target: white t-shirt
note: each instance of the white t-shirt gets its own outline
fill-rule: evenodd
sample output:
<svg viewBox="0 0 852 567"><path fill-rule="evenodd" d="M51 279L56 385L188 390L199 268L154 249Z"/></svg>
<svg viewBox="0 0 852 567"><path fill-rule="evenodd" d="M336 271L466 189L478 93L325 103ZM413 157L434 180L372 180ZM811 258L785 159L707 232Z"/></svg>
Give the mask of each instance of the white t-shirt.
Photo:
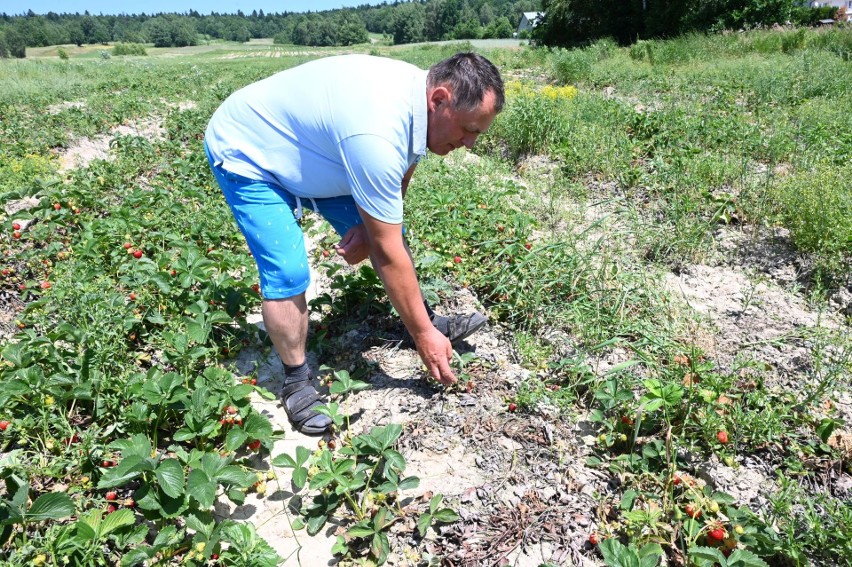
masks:
<svg viewBox="0 0 852 567"><path fill-rule="evenodd" d="M426 71L402 61L364 55L343 55L316 60L281 72L236 91L214 113L205 132L206 142L215 164L235 174L280 185L293 195L303 198L324 198L351 194L358 205L376 219L393 224L401 223L403 210L401 188L402 176L426 151Z"/></svg>

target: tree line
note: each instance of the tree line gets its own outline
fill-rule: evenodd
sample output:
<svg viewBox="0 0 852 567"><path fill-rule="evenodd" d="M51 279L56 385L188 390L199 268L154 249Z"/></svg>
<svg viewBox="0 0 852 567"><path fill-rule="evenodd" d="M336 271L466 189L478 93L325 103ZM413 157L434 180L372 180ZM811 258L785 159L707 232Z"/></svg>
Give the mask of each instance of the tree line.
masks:
<svg viewBox="0 0 852 567"><path fill-rule="evenodd" d="M156 47L183 47L214 39L245 42L253 38L274 38L276 43L317 46L345 46L367 41L369 33L383 34L397 44L444 40L512 37L524 12L540 12L544 14L532 34L535 40L546 46L577 46L604 37L612 37L624 45L640 39L672 37L686 32L744 28L790 22L807 25L836 15L834 8L811 9L804 6L803 0L415 0L305 13L265 13L261 10L250 13L222 14L214 12L204 15L194 10L183 13L101 15L51 12L41 15L30 11L21 15L0 14L0 57L25 57L26 48L66 44L106 44L110 42L152 44Z"/></svg>
<svg viewBox="0 0 852 567"><path fill-rule="evenodd" d="M443 40L512 37L524 11L540 10L540 0L416 0L412 2L383 3L376 5L363 5L353 8L301 13L265 13L261 10L246 14L241 11L231 14L212 13L204 15L194 10L179 14L175 13L102 15L49 12L43 15L31 11L22 15L0 14L0 57L25 57L25 48L67 44L104 44L115 42L152 44L156 47L181 47L212 39L245 42L253 38L275 38L276 43L318 46L344 46L367 41L369 33L377 33L393 38L394 43L406 43Z"/></svg>
<svg viewBox="0 0 852 567"><path fill-rule="evenodd" d="M693 32L710 32L768 27L776 24L815 25L821 20L845 16L835 7L809 8L807 0L542 0L542 11L545 15L533 32L533 36L544 45L569 47L583 45L600 38L610 37L625 46L641 39L661 39Z"/></svg>

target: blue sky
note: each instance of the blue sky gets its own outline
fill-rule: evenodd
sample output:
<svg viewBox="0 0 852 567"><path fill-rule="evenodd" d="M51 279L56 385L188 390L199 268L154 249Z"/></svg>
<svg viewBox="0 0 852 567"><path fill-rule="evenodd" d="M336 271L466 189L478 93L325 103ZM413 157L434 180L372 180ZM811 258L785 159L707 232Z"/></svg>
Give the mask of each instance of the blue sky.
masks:
<svg viewBox="0 0 852 567"><path fill-rule="evenodd" d="M0 12L12 15L23 14L30 10L38 14L45 14L50 11L61 13L82 13L87 10L92 14L143 13L150 14L160 12L176 12L181 13L193 9L202 14L213 12L224 13L236 13L237 9L249 14L255 9L267 12L302 12L335 9L366 4L377 5L383 0L203 0L16 0L0 0Z"/></svg>

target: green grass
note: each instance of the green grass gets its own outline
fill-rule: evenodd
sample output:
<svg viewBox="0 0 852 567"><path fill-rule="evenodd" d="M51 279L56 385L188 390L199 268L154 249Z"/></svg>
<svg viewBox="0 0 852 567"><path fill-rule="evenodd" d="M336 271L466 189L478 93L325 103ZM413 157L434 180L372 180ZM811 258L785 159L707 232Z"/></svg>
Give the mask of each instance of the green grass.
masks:
<svg viewBox="0 0 852 567"><path fill-rule="evenodd" d="M656 541L673 560L708 544L706 520L721 521L741 547L773 563L783 557L831 564L845 557L850 521L842 501L793 484L784 478L818 479L802 461L843 463L826 439L841 424L817 408L836 392L849 392L852 355L846 327L779 339L806 346L809 362L792 393L766 388L767 367L744 354L725 370L691 339L694 317L662 289L665 273L711 256L715 231L729 225L785 227L813 268L804 284L817 293L849 282L852 235L851 139L849 30L693 36L620 49L606 40L582 50L507 49L486 51L509 79L507 107L477 147L478 156L423 159L408 194L406 224L424 287L441 296L451 283L469 286L515 338L515 349L532 375L510 397L531 412L543 401L557 405L566 421L582 414L599 435L588 463L621 478L620 490L610 497L616 519L595 528L635 547ZM10 271L0 279L2 290L29 302L18 333L3 348L1 419L10 419L15 436L1 437L3 450L17 450L17 461L0 469L7 483L36 478L42 488L65 482L80 499L70 509L77 513L103 508L101 484L125 488L101 462L115 455L167 447L163 439L199 421L214 428L183 446L225 458L235 468L222 490L251 488L252 463L236 450L246 440L217 428L224 409L233 404L257 425L253 439L273 439L231 374L213 369L223 354L263 340L243 319L257 304L252 263L209 173L199 140L207 119L222 100L239 87L318 55L299 48L284 57L225 58L263 50L290 52L289 46L215 44L179 50L148 49L148 56L101 59L97 50L69 51L68 62L47 51L39 59L0 62L0 136L16 142L0 148L0 199L39 196L42 204L24 215L39 221L18 241L4 230L0 250ZM737 455L761 454L786 473L765 515L731 505L726 496L673 480L691 470L686 454L725 461ZM52 150L152 115L165 121L165 139L117 138L111 160L60 176ZM383 298L374 272L336 273L333 293L346 300L326 314L329 322L346 325ZM27 565L71 536L55 523L19 531L0 555L15 565ZM203 530L163 545L174 550L208 541L207 557L223 541L238 549L238 534L214 530L203 512L204 494L194 493L185 504ZM471 44L414 47L358 46L359 50L398 57L425 67ZM128 524L108 547L114 558L133 551L146 536ZM169 500L145 501L161 529L175 524ZM147 489L179 491L164 472L143 476ZM76 432L84 438L85 458L59 443ZM351 356L324 342L322 354L333 361ZM68 100L86 105L46 114L44 108ZM702 523L683 517L686 504L703 509ZM125 242L144 253L138 260L127 254ZM194 101L192 110L177 111L173 104ZM719 430L731 434L729 444L717 440ZM599 375L602 360L618 360Z"/></svg>

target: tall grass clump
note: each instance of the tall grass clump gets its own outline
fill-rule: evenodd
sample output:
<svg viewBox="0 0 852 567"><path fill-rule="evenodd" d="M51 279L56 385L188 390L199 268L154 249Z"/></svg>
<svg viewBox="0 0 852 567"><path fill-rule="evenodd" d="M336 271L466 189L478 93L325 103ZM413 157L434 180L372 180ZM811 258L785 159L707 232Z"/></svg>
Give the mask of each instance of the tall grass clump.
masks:
<svg viewBox="0 0 852 567"><path fill-rule="evenodd" d="M143 56L148 55L144 45L136 43L117 43L113 49L112 54L118 56L130 55L133 56Z"/></svg>
<svg viewBox="0 0 852 567"><path fill-rule="evenodd" d="M577 94L577 89L572 86L557 87L550 85L539 87L529 83L511 81L506 84L506 106L481 142L484 146L494 148L514 160L529 154L546 153L555 149L568 137L571 125L565 108Z"/></svg>
<svg viewBox="0 0 852 567"><path fill-rule="evenodd" d="M592 71L595 64L613 57L620 50L612 39L602 39L587 47L571 49L559 49L553 52L550 62L552 77L560 84L576 84L591 79Z"/></svg>
<svg viewBox="0 0 852 567"><path fill-rule="evenodd" d="M817 273L831 282L848 276L852 267L852 166L846 165L841 167L821 165L812 170L788 177L779 184L775 193L783 224L790 230L793 242L800 250L814 255Z"/></svg>

